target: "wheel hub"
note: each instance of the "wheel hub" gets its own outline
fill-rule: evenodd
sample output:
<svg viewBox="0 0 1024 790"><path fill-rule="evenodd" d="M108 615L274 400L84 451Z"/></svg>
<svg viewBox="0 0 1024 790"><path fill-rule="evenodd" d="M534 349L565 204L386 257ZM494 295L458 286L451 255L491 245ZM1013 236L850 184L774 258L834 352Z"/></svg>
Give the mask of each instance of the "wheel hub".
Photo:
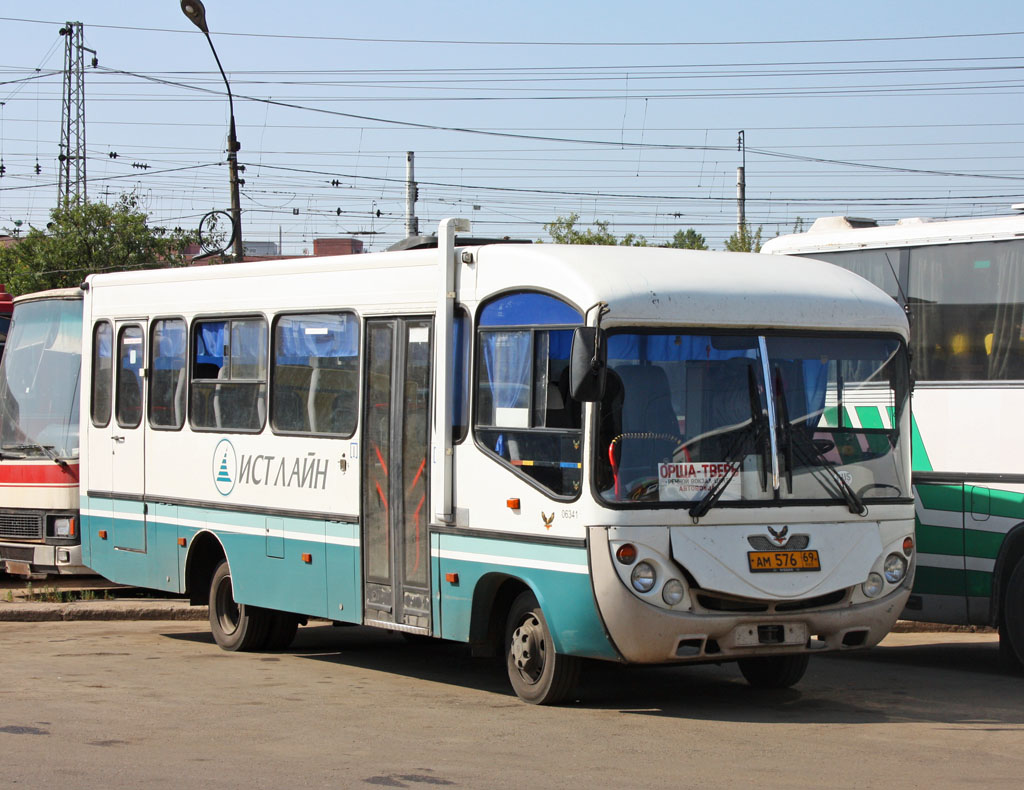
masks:
<svg viewBox="0 0 1024 790"><path fill-rule="evenodd" d="M523 621L515 630L513 634L511 647L513 660L520 673L529 680L534 681L539 677L543 668L544 658L544 643L539 622L535 618L531 617Z"/></svg>

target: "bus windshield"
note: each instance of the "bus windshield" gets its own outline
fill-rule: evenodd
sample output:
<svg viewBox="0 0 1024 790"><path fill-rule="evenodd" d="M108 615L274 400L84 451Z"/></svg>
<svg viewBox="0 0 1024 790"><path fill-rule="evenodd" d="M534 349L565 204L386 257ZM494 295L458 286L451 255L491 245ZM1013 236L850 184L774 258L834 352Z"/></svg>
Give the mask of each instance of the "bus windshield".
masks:
<svg viewBox="0 0 1024 790"><path fill-rule="evenodd" d="M861 513L866 502L910 496L901 449L900 420L909 392L905 344L895 337L690 334L675 332L618 332L608 337L609 376L604 397L599 405L596 486L602 501L623 505L652 503L689 509L697 517L711 508L776 500L835 503Z"/></svg>
<svg viewBox="0 0 1024 790"><path fill-rule="evenodd" d="M82 311L81 300L53 299L22 303L17 306L0 369L0 455L6 457L75 458L79 453L78 434Z"/></svg>

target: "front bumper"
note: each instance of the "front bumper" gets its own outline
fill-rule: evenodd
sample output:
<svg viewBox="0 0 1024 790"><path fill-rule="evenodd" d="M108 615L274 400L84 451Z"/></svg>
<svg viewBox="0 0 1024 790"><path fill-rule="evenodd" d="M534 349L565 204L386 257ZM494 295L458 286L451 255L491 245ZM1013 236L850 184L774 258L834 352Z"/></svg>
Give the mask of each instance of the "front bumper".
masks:
<svg viewBox="0 0 1024 790"><path fill-rule="evenodd" d="M0 569L14 575L41 578L50 575L92 574L91 570L82 564L81 545L58 545L30 544L10 542L0 542Z"/></svg>
<svg viewBox="0 0 1024 790"><path fill-rule="evenodd" d="M671 611L643 602L625 587L614 568L606 530L593 527L590 531L590 559L597 605L610 638L625 660L640 663L728 661L749 657L784 654L823 652L871 647L880 642L895 624L909 596L912 576L893 592L874 601L857 605L843 604L782 614L733 612L712 614Z"/></svg>

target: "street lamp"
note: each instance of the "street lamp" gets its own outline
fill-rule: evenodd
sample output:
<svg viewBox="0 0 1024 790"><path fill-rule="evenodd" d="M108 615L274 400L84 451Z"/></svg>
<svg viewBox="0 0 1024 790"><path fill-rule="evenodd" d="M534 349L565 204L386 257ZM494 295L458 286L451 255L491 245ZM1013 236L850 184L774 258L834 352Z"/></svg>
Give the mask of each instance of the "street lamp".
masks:
<svg viewBox="0 0 1024 790"><path fill-rule="evenodd" d="M242 261L244 256L242 238L239 191L240 182L238 174L237 151L241 149L236 137L235 121L233 110L233 98L229 83L213 44L206 21L205 8L201 0L181 0L180 5L184 14L205 36L210 46L226 87L229 101L230 126L229 124L227 160L229 165L231 207L231 214L233 229L233 251L236 261Z"/></svg>

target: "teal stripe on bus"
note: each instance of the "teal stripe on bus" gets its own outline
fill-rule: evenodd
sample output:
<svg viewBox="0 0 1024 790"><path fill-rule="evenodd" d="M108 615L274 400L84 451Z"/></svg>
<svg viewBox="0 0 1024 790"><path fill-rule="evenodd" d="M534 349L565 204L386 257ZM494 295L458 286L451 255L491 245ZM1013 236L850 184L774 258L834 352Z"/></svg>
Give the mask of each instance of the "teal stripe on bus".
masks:
<svg viewBox="0 0 1024 790"><path fill-rule="evenodd" d="M441 613L441 637L461 641L469 640L474 590L487 590L508 578L518 579L534 592L551 629L556 651L594 658L618 659L618 654L608 639L596 607L590 577L586 549L474 537L441 534L438 542ZM457 583L447 581L447 574L459 574Z"/></svg>

